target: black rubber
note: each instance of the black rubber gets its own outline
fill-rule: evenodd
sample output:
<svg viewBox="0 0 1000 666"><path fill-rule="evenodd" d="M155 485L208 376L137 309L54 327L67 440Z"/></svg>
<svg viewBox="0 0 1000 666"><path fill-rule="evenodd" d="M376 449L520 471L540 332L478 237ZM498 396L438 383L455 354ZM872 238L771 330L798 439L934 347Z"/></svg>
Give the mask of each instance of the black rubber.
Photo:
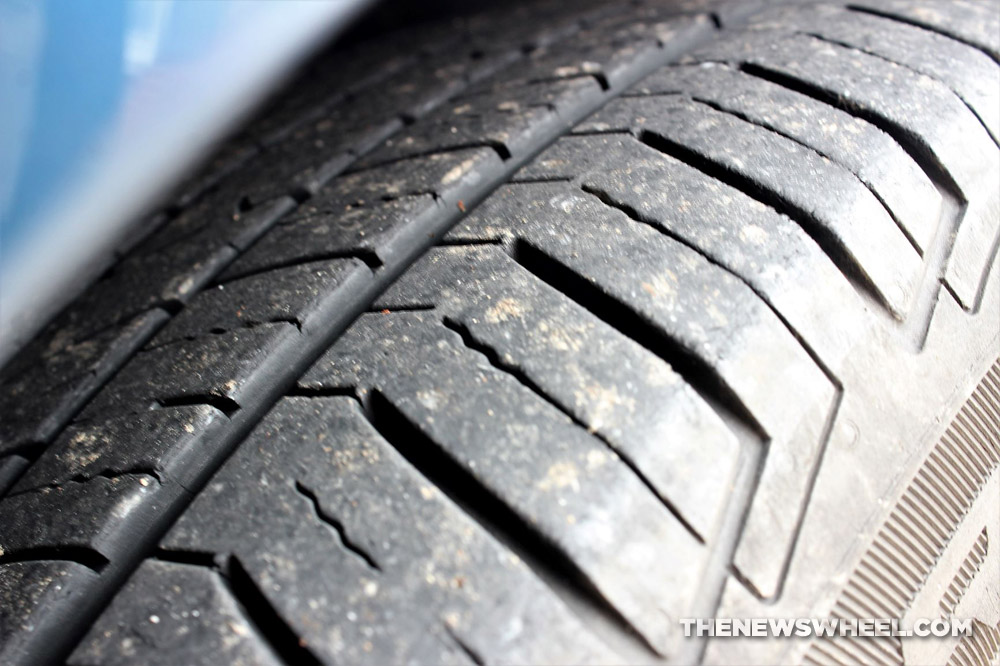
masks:
<svg viewBox="0 0 1000 666"><path fill-rule="evenodd" d="M321 56L155 218L159 223L3 370L0 402L0 663L537 663L858 661L870 653L800 641L685 640L678 618L903 614L937 592L922 584L952 566L951 545L988 532L1000 457L1000 380L988 371L1000 352L1000 191L1000 13L996 4L905 0L852 4L661 1L630 4L535 2L394 32ZM885 547L878 528L904 510L925 515L893 543L888 574L849 576ZM945 523L906 498L917 490L955 501ZM998 587L969 578L966 608L990 632L994 623L975 601ZM879 601L915 568L925 572L903 605ZM924 654L894 643L870 654L885 657ZM841 594L874 599L859 611ZM972 654L981 644L959 643L953 654Z"/></svg>

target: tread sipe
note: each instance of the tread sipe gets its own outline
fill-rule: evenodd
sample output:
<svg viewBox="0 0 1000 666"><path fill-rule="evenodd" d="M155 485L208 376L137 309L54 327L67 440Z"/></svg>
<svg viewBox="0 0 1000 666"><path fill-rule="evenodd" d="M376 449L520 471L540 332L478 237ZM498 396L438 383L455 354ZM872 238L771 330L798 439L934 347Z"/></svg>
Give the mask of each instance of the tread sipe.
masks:
<svg viewBox="0 0 1000 666"><path fill-rule="evenodd" d="M320 56L152 219L107 270L0 374L0 663L219 663L911 663L995 660L1000 633L996 604L1000 530L1000 188L1000 11L996 3L932 0L784 3L654 0L629 4L534 2L390 33ZM949 617L974 618L975 636L945 641L685 639L680 617Z"/></svg>

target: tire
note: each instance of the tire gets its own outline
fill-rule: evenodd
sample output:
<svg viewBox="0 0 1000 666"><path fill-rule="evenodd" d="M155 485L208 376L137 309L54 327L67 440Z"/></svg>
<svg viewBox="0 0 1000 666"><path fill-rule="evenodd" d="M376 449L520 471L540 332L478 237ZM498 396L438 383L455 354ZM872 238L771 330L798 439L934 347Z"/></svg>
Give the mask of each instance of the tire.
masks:
<svg viewBox="0 0 1000 666"><path fill-rule="evenodd" d="M0 663L580 663L971 662L998 658L1000 555L1000 284L996 270L1000 225L1000 13L994 3L889 0L851 5L651 2L633 5L543 2L405 29L322 56L155 217L159 223L4 369L0 411ZM973 636L932 642L902 638L815 640L684 638L680 618L939 618L973 619Z"/></svg>

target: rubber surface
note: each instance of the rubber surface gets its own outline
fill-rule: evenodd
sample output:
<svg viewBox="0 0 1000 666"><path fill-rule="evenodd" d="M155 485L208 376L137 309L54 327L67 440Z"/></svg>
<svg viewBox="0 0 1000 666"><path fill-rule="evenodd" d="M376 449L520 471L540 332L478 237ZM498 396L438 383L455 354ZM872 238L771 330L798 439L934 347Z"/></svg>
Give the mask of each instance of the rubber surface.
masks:
<svg viewBox="0 0 1000 666"><path fill-rule="evenodd" d="M161 222L3 371L0 410L0 654L4 663L399 663L530 663L854 661L868 657L899 663L989 652L989 632L977 643L846 647L796 641L684 640L679 617L904 616L915 611L971 616L986 629L998 626L989 538L1000 526L989 499L997 497L1000 398L994 362L1000 353L998 92L1000 19L996 4L915 1L852 4L650 3L632 5L541 3L423 26L350 47L353 68L327 68L322 57L158 216ZM880 591L905 572L907 593L886 603Z"/></svg>

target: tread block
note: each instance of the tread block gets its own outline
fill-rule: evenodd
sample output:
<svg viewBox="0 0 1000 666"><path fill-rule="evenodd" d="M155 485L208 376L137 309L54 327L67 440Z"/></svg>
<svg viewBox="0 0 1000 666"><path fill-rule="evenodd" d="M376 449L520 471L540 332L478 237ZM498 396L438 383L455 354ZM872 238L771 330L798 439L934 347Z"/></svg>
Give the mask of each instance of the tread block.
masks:
<svg viewBox="0 0 1000 666"><path fill-rule="evenodd" d="M228 282L202 292L158 334L150 345L154 347L242 328L249 328L269 323L286 322L301 327L324 296L342 286L355 272L367 273L368 269L356 258L308 263L276 270Z"/></svg>
<svg viewBox="0 0 1000 666"><path fill-rule="evenodd" d="M775 309L830 366L837 367L860 337L865 324L853 316L862 305L845 277L807 234L793 221L755 200L677 161L665 159L661 165L635 168L610 168L590 173L582 178L583 185L607 200L635 211L643 221L688 244L739 277ZM829 326L831 315L839 322L837 326Z"/></svg>
<svg viewBox="0 0 1000 666"><path fill-rule="evenodd" d="M227 410L239 407L242 392L254 385L268 379L257 370L281 346L289 343L300 334L293 324L282 322L265 324L249 329L244 328L190 341L184 341L142 352L132 359L102 391L81 415L82 419L139 413L158 406L168 406L189 401L217 403Z"/></svg>
<svg viewBox="0 0 1000 666"><path fill-rule="evenodd" d="M123 266L128 267L128 261L139 261L133 270L137 271L164 254L176 261L187 261L193 264L205 263L205 257L215 254L230 244L241 249L289 211L295 207L295 201L287 196L289 188L265 200L253 200L247 194L247 170L241 170L204 194L137 246L132 255L123 260Z"/></svg>
<svg viewBox="0 0 1000 666"><path fill-rule="evenodd" d="M60 551L81 551L80 561L99 571L119 548L118 542L128 534L128 527L138 514L147 512L147 506L155 502L162 486L156 477L146 473L125 473L108 477L100 476L82 481L74 481L13 493L0 500L0 549L4 554L0 559L2 565L5 558L21 556L26 551L39 551L38 560L59 559Z"/></svg>
<svg viewBox="0 0 1000 666"><path fill-rule="evenodd" d="M520 156L537 143L536 135L540 129L562 123L558 110L589 99L592 103L602 92L594 78L587 77L523 85L512 90L503 89L469 93L452 99L448 105L440 107L396 138L390 139L380 148L358 162L358 168L364 168L417 155L475 145L491 145L511 155Z"/></svg>
<svg viewBox="0 0 1000 666"><path fill-rule="evenodd" d="M722 65L707 63L700 66L682 66L663 69L643 81L640 90L645 94L679 93L707 102L810 147L839 165L846 167L882 201L913 242L922 250L929 248L941 216L941 195L927 176L891 137L867 122L799 93Z"/></svg>
<svg viewBox="0 0 1000 666"><path fill-rule="evenodd" d="M991 188L996 182L998 155L997 146L972 112L943 84L927 76L883 59L808 36L766 32L753 32L742 38L730 40L724 45L708 46L695 52L692 60L739 60L815 90L882 122L886 128L895 127L896 139L911 144L911 151L943 169L968 200L974 198L988 182Z"/></svg>
<svg viewBox="0 0 1000 666"><path fill-rule="evenodd" d="M408 249L415 233L419 234L420 218L438 212L440 205L458 206L457 192L460 187L487 177L500 168L501 161L494 150L486 147L438 153L394 162L340 177L331 182L305 210L277 227L222 274L223 280L295 261L354 254L374 254L382 264Z"/></svg>
<svg viewBox="0 0 1000 666"><path fill-rule="evenodd" d="M769 437L768 451L760 483L736 557L737 564L762 597L773 596L779 585L784 560L773 556L775 542L791 547L799 513L807 500L810 474L821 454L826 420L833 403L835 388L776 315L743 283L696 252L648 226L634 221L583 192L566 191L557 195L510 197L518 208L485 202L483 210L493 210L497 216L490 224L496 227L508 222L511 232L566 271L576 275L662 332L664 345L671 341L713 371Z"/></svg>
<svg viewBox="0 0 1000 666"><path fill-rule="evenodd" d="M697 52L696 59L740 59L798 85L807 85L897 129L897 139L912 144L910 150L930 161L924 168L945 170L939 177L952 179L967 204L957 232L960 243L947 269L946 279L965 308L972 307L992 256L992 240L1000 227L1000 196L995 185L1000 179L1000 152L974 114L943 84L929 77L870 55L803 36L778 39L768 32L733 41L722 48L707 48Z"/></svg>
<svg viewBox="0 0 1000 666"><path fill-rule="evenodd" d="M1000 96L996 90L1000 79L1000 66L980 50L931 31L882 17L856 12L843 11L833 7L817 6L812 11L777 9L754 17L750 28L783 29L793 27L889 60L937 79L951 88L976 114L996 142L1000 133Z"/></svg>
<svg viewBox="0 0 1000 666"><path fill-rule="evenodd" d="M944 279L961 305L968 310L977 308L988 276L992 268L996 264L997 248L1000 243L1000 190L994 188L984 192L985 197L971 202L965 212L955 236Z"/></svg>
<svg viewBox="0 0 1000 666"><path fill-rule="evenodd" d="M738 442L721 419L666 363L528 273L495 248L444 248L428 254L385 294L376 308L387 308L414 303L435 303L436 310L460 323L474 340L494 351L503 364L533 383L590 431L599 435L645 477L661 498L670 503L704 540L710 542L719 516L726 503L738 455Z"/></svg>
<svg viewBox="0 0 1000 666"><path fill-rule="evenodd" d="M0 597L5 601L0 606L0 657L11 662L17 657L24 658L23 649L24 637L39 630L39 625L50 619L47 610L64 604L66 599L73 596L75 584L94 579L97 575L88 568L74 562L54 560L0 563Z"/></svg>
<svg viewBox="0 0 1000 666"><path fill-rule="evenodd" d="M910 0L861 0L851 4L857 7L865 8L899 20L908 21L975 46L986 52L996 61L1000 62L1000 19L992 3L963 0L921 0L917 2Z"/></svg>
<svg viewBox="0 0 1000 666"><path fill-rule="evenodd" d="M581 175L605 168L610 164L638 167L660 163L665 159L663 154L637 141L626 132L586 135L581 134L564 136L517 172L512 180L518 182L572 180ZM479 216L478 209L454 228L452 238L456 238Z"/></svg>
<svg viewBox="0 0 1000 666"><path fill-rule="evenodd" d="M116 368L134 353L169 318L165 311L155 309L138 316L124 325L110 327L90 338L76 338L72 326L63 328L35 341L30 353L25 353L7 367L0 395L0 453L23 450L32 445L42 445L51 440Z"/></svg>
<svg viewBox="0 0 1000 666"><path fill-rule="evenodd" d="M55 485L62 485L106 475L117 476L130 472L142 473L162 479L172 479L187 487L210 456L209 436L227 417L209 404L168 408L71 426L49 447L14 487L14 493Z"/></svg>
<svg viewBox="0 0 1000 666"><path fill-rule="evenodd" d="M180 519L161 545L169 551L235 555L271 608L297 633L303 645L324 661L355 663L454 662L457 636L472 652L512 663L606 663L613 658L513 554L503 548L406 462L368 423L354 400L341 398L289 398L280 402ZM84 651L103 641L101 628L122 622L129 626L147 621L148 593L134 588L119 605L126 613L111 608L84 642ZM517 627L536 625L550 627L545 638Z"/></svg>
<svg viewBox="0 0 1000 666"><path fill-rule="evenodd" d="M298 261L354 253L377 257L382 263L391 256L386 251L399 229L436 206L432 194L404 195L386 201L377 196L372 199L360 199L332 194L317 198L304 205L302 209L283 221L222 273L220 280L228 281L241 276Z"/></svg>
<svg viewBox="0 0 1000 666"><path fill-rule="evenodd" d="M678 6L669 3L665 5L641 5L634 8L635 15L630 17L620 14L613 14L593 22L571 40L567 40L565 48L578 50L577 63L600 62L601 74L610 89L620 89L636 65L657 57L657 51L663 46L679 50L710 34L715 28L708 14L678 15Z"/></svg>
<svg viewBox="0 0 1000 666"><path fill-rule="evenodd" d="M826 247L844 270L862 275L895 315L902 318L914 296L921 273L920 258L882 205L852 173L797 143L763 128L706 106L668 97L641 97L615 101L584 123L579 129L624 129L655 134L657 141L667 140L671 151L690 152L719 169L737 174L748 181L766 198L776 198L798 212L797 221Z"/></svg>
<svg viewBox="0 0 1000 666"><path fill-rule="evenodd" d="M86 642L74 652L69 663L78 666L93 664L176 664L205 665L222 663L271 665L276 666L283 663L258 633L217 573L206 568L153 560L142 564L92 630Z"/></svg>
<svg viewBox="0 0 1000 666"><path fill-rule="evenodd" d="M483 356L465 348L458 335L442 326L430 313L410 312L394 315L364 314L300 381L302 388L324 388L353 384L377 390L407 420L474 479L575 562L584 577L657 652L668 653L677 645L663 618L680 616L691 606L708 553L607 446L511 376L492 367ZM372 358L372 344L380 350ZM481 416L474 421L466 417L470 414Z"/></svg>

